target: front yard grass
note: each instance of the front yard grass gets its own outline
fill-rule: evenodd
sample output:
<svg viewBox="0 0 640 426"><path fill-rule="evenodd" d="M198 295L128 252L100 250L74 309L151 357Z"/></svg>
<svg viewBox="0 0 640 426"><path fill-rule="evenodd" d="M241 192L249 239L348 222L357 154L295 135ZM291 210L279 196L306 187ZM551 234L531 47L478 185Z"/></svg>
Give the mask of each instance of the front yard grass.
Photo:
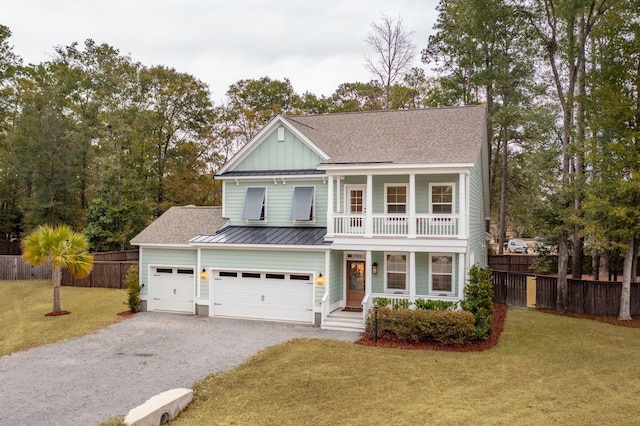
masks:
<svg viewBox="0 0 640 426"><path fill-rule="evenodd" d="M64 287L60 288L62 309L70 311L70 315L47 317L43 316L52 310L53 290L50 281L39 280L35 281L0 281L0 298L2 305L0 312L0 356L61 340L79 336L93 332L119 320L117 313L127 310L123 303L126 299L126 290L96 288Z"/></svg>
<svg viewBox="0 0 640 426"><path fill-rule="evenodd" d="M508 313L504 331L497 346L489 351L470 353L442 352L378 348L334 341L310 340L295 340L266 349L235 369L210 376L196 385L194 401L171 425L246 424L576 424L584 425L631 424L638 421L640 410L637 400L640 390L640 329L618 327L593 321L564 317L513 307Z"/></svg>

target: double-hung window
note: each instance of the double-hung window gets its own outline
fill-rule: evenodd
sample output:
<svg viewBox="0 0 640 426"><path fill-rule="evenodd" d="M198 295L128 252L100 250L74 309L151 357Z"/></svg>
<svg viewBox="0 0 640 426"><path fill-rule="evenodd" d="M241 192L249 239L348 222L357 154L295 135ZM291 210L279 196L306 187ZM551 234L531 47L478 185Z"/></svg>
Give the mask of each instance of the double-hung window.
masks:
<svg viewBox="0 0 640 426"><path fill-rule="evenodd" d="M294 189L292 206L290 218L294 221L310 221L314 220L314 186L305 186L303 187L295 187Z"/></svg>
<svg viewBox="0 0 640 426"><path fill-rule="evenodd" d="M444 293L449 294L453 293L453 255L445 254L432 254L430 257L430 275L431 293Z"/></svg>
<svg viewBox="0 0 640 426"><path fill-rule="evenodd" d="M266 187L247 187L245 202L242 219L248 221L266 221Z"/></svg>
<svg viewBox="0 0 640 426"><path fill-rule="evenodd" d="M436 214L453 214L453 184L431 184L430 189L431 213Z"/></svg>
<svg viewBox="0 0 640 426"><path fill-rule="evenodd" d="M407 184L386 184L385 187L385 200L386 198L385 206L386 212L384 213L391 214L403 214L407 213Z"/></svg>
<svg viewBox="0 0 640 426"><path fill-rule="evenodd" d="M385 269L386 279L385 291L389 292L406 292L407 288L407 253L385 253L386 261Z"/></svg>

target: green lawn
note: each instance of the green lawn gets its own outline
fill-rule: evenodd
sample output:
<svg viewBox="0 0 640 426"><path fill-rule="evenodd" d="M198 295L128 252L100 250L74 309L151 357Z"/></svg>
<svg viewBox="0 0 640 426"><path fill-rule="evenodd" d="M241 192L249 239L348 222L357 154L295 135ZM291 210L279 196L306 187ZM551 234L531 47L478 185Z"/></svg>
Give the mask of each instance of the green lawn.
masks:
<svg viewBox="0 0 640 426"><path fill-rule="evenodd" d="M332 341L296 340L266 349L235 369L209 377L197 385L194 401L172 425L241 424L536 424L561 424L592 425L637 423L640 416L640 329L618 327L593 321L551 315L524 309L510 309L500 342L494 349L477 353L456 353L374 348Z"/></svg>
<svg viewBox="0 0 640 426"><path fill-rule="evenodd" d="M53 290L49 281L0 281L0 299L4 305L0 313L0 356L37 346L93 332L120 319L116 314L128 309L123 303L126 299L126 291L113 289L69 287L60 287L62 309L71 312L71 314L57 317L44 317L45 313L52 312Z"/></svg>

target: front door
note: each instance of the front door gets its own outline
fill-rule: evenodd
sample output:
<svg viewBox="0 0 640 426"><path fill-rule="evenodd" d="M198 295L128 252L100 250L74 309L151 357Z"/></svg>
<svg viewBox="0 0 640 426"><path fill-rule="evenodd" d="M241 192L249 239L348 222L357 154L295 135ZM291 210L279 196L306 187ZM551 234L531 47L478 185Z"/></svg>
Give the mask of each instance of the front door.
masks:
<svg viewBox="0 0 640 426"><path fill-rule="evenodd" d="M347 260L346 264L347 300L347 306L361 308L362 306L362 301L365 295L365 261L357 260Z"/></svg>
<svg viewBox="0 0 640 426"><path fill-rule="evenodd" d="M350 216L348 227L349 227L348 233L358 234L363 232L363 219L365 211L366 194L365 190L366 186L357 185L359 186L351 185L346 188L346 200L347 211Z"/></svg>

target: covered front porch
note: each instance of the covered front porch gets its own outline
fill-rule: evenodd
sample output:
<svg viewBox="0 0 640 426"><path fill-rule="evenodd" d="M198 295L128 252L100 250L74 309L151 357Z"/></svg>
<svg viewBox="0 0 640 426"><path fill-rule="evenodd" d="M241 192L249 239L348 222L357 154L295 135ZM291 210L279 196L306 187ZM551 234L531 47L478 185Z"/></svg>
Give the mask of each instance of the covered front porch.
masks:
<svg viewBox="0 0 640 426"><path fill-rule="evenodd" d="M397 303L413 305L417 299L430 300L459 301L463 297L464 291L466 256L464 252L444 251L428 252L414 249L405 251L381 250L333 250L326 254L327 279L321 303L321 327L327 329L355 329L364 330L368 310L373 306L377 298L385 298Z"/></svg>

